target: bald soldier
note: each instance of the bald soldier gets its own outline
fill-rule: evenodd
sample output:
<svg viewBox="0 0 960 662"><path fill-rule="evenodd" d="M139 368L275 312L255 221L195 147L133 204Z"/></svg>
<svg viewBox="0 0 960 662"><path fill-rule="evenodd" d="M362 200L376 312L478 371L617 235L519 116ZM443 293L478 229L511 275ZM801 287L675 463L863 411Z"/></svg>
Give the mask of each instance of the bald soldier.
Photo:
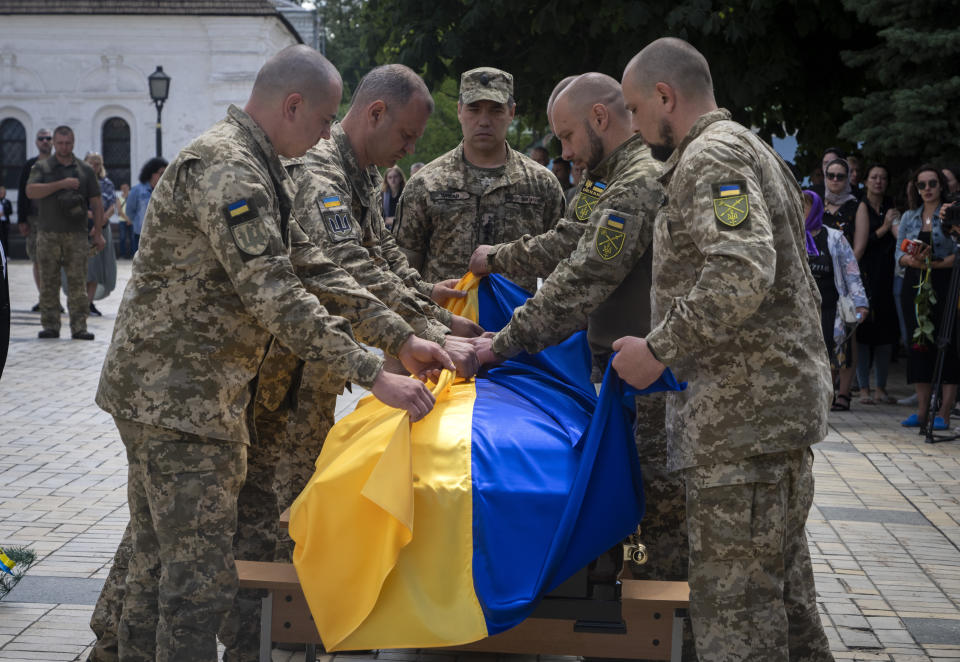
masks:
<svg viewBox="0 0 960 662"><path fill-rule="evenodd" d="M807 263L801 193L790 171L770 146L716 105L708 63L696 49L679 39L659 39L632 58L623 75L623 93L635 127L666 166L662 177L668 200L656 218L653 265L654 326L646 335L619 338L614 366L623 378L639 389L651 384L668 364L690 387L667 396L668 467L684 472L690 549L690 606L699 660L825 661L833 659L815 605L816 594L804 526L813 498L812 445L824 438L832 388L827 356L819 328L819 294Z"/></svg>
<svg viewBox="0 0 960 662"><path fill-rule="evenodd" d="M646 334L650 329L651 246L654 217L664 197L657 179L661 169L640 137L632 133L619 82L602 73L586 73L567 83L555 97L550 118L554 134L560 139L564 157L585 168L587 174L577 201L555 228L546 233L495 246L479 246L471 258L471 271L479 275L495 271L517 279L549 275L536 295L514 311L511 321L493 337L475 341L482 361L493 361L525 351L533 353L559 342L585 326L594 364L593 379L599 384L612 352L612 342L626 334ZM636 572L639 577L662 580L685 580L687 572L686 536L682 479L666 471L666 442L664 426L664 395L636 397L636 444L642 465L647 507L641 528L651 561Z"/></svg>
<svg viewBox="0 0 960 662"><path fill-rule="evenodd" d="M380 199L383 181L377 167L389 167L414 150L435 104L426 85L416 73L404 65L392 64L374 68L363 77L353 96L350 108L342 122L333 124L330 140L321 140L301 158L287 161L287 169L298 188L293 210L305 232L329 257L412 326L418 336L442 344L457 366L459 375L470 378L478 369L473 346L456 340L455 336L474 336L483 332L479 326L438 306L430 297L437 301L464 294L441 284L426 283L408 263L385 224ZM288 507L313 475L315 459L333 422L336 397L343 389L342 382L332 381L313 365L306 365L299 394L301 405L289 418L288 438L276 484L281 508Z"/></svg>
<svg viewBox="0 0 960 662"><path fill-rule="evenodd" d="M140 251L122 303L96 397L97 403L114 417L127 452L132 548L119 633L119 658L125 660L216 660L216 634L238 589L232 546L237 526L237 502L247 469L248 448L257 435L251 428L252 403L259 395L258 370L277 340L303 358L322 363L331 376L366 386L384 403L406 409L414 421L429 412L434 400L422 383L382 371L383 359L367 351L354 337L351 324L361 339L401 358L410 371L422 375L453 364L439 346L416 338L410 326L323 256L289 215L294 190L278 156L299 156L328 133L340 100L340 76L325 58L305 46L284 49L262 67L244 111L231 105L227 117L183 149L159 181L146 217ZM296 385L288 383L288 398Z"/></svg>
<svg viewBox="0 0 960 662"><path fill-rule="evenodd" d="M463 141L459 146L428 164L408 181L401 196L393 231L410 264L430 283L459 278L467 271L471 254L478 245L510 241L526 234L540 234L553 226L563 213L565 203L559 181L550 171L510 147L505 138L516 111L512 75L498 69L483 67L462 73L457 114L463 131ZM517 283L532 292L536 286L536 279L524 279Z"/></svg>

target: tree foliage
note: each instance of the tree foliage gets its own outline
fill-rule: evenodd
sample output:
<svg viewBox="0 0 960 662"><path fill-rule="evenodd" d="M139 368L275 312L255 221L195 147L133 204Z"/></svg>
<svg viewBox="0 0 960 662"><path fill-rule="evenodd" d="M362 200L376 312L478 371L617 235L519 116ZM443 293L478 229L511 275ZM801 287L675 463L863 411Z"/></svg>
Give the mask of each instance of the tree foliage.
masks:
<svg viewBox="0 0 960 662"><path fill-rule="evenodd" d="M676 36L689 40L710 60L719 104L731 110L738 121L758 128L765 138L797 132L801 156L811 168L823 147L835 144L840 125L848 119L841 99L851 91L863 89L862 74L843 65L840 51L869 49L878 43L875 34L840 3L821 0L755 0L581 3L570 0L483 0L447 0L436 4L416 0L367 0L362 7L363 44L371 62L398 61L417 69L433 87L473 67L487 65L510 71L515 77L518 112L526 126L538 132L546 127L544 105L555 83L566 75L597 70L620 79L625 64L642 46L660 36Z"/></svg>
<svg viewBox="0 0 960 662"><path fill-rule="evenodd" d="M922 3L907 3L896 0L844 0L844 4L857 14L858 19L877 30L878 43L866 49L844 51L844 63L864 74L863 86L844 96L844 107L848 118L841 128L841 134L849 140L863 142L863 151L868 157L887 161L895 171L901 171L926 162L960 165L960 65L960 20L954 0L932 0Z"/></svg>

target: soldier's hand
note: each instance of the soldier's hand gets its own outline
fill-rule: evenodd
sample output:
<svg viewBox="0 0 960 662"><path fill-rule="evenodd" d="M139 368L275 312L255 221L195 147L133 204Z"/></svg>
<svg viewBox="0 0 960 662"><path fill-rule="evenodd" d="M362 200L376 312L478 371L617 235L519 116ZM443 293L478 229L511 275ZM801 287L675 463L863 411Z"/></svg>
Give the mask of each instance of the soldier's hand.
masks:
<svg viewBox="0 0 960 662"><path fill-rule="evenodd" d="M24 237L29 236L30 232L30 225L26 222L18 222L17 225L19 233Z"/></svg>
<svg viewBox="0 0 960 662"><path fill-rule="evenodd" d="M472 254L469 263L469 270L477 276L485 276L492 272L486 259L492 247L491 245L479 245Z"/></svg>
<svg viewBox="0 0 960 662"><path fill-rule="evenodd" d="M456 372L459 377L466 378L470 378L474 376L479 369L480 365L476 352L472 344L464 340L459 339L453 336L448 336L444 345L444 349L448 354L456 367Z"/></svg>
<svg viewBox="0 0 960 662"><path fill-rule="evenodd" d="M378 400L389 406L407 411L412 422L419 420L428 414L433 408L435 401L433 394L420 382L407 376L398 375L382 370L372 386L371 391Z"/></svg>
<svg viewBox="0 0 960 662"><path fill-rule="evenodd" d="M422 380L438 378L441 370L445 368L454 371L456 367L448 354L436 343L419 338L411 334L400 349L398 357L408 371Z"/></svg>
<svg viewBox="0 0 960 662"><path fill-rule="evenodd" d="M468 295L468 292L454 289L459 279L449 279L435 284L431 293L431 299L437 304L442 306L446 304L447 300L454 298L462 298Z"/></svg>
<svg viewBox="0 0 960 662"><path fill-rule="evenodd" d="M482 336L478 338L472 339L472 343L476 352L481 365L496 364L502 363L506 358L496 353L492 349L493 341L493 337Z"/></svg>
<svg viewBox="0 0 960 662"><path fill-rule="evenodd" d="M484 331L482 327L476 323L464 317L457 315L453 315L453 319L450 325L451 330L453 335L458 337L469 338L481 335Z"/></svg>
<svg viewBox="0 0 960 662"><path fill-rule="evenodd" d="M79 189L80 182L78 178L68 177L60 180L62 189L70 189L75 190Z"/></svg>
<svg viewBox="0 0 960 662"><path fill-rule="evenodd" d="M667 367L655 358L648 347L645 339L632 336L620 337L613 343L612 348L617 353L613 359L612 366L619 376L630 385L639 389L645 388L657 380L664 370Z"/></svg>

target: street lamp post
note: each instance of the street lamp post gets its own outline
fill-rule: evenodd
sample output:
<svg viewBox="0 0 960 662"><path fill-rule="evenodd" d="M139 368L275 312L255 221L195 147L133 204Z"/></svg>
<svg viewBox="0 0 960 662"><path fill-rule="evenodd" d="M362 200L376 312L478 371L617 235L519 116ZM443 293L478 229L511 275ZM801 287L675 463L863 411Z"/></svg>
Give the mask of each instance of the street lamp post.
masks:
<svg viewBox="0 0 960 662"><path fill-rule="evenodd" d="M156 136L156 157L162 157L161 113L164 103L168 96L171 78L164 72L161 66L157 66L156 71L148 76L149 89L150 95L157 109Z"/></svg>

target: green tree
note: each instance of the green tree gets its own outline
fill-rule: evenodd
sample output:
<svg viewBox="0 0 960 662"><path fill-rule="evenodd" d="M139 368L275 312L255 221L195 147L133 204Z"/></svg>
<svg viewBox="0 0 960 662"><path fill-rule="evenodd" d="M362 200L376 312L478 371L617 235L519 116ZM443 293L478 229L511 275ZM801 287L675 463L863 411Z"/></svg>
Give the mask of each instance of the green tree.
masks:
<svg viewBox="0 0 960 662"><path fill-rule="evenodd" d="M484 0L448 0L436 4L417 0L369 0L362 6L363 42L371 60L401 62L421 72L432 86L446 79L458 80L460 72L481 65L497 66L514 74L521 126L539 133L546 130L545 103L555 83L566 75L598 70L619 79L626 63L644 44L666 34L686 39L703 52L711 64L719 104L731 110L738 121L758 128L765 138L797 132L803 167L812 167L823 147L837 142L839 126L849 119L841 98L860 85L861 74L845 67L839 55L842 50L864 50L876 44L876 35L841 4L824 0L754 0L584 3L571 0Z"/></svg>
<svg viewBox="0 0 960 662"><path fill-rule="evenodd" d="M864 155L889 163L894 173L901 175L924 162L960 165L960 66L956 63L960 50L960 17L955 0L931 0L921 3L902 2L897 0L844 0L844 5L856 13L860 20L876 29L879 42L868 48L843 52L843 59L851 67L862 72L862 84L848 91L843 100L844 108L849 118L841 128L841 135L852 141L862 142Z"/></svg>

